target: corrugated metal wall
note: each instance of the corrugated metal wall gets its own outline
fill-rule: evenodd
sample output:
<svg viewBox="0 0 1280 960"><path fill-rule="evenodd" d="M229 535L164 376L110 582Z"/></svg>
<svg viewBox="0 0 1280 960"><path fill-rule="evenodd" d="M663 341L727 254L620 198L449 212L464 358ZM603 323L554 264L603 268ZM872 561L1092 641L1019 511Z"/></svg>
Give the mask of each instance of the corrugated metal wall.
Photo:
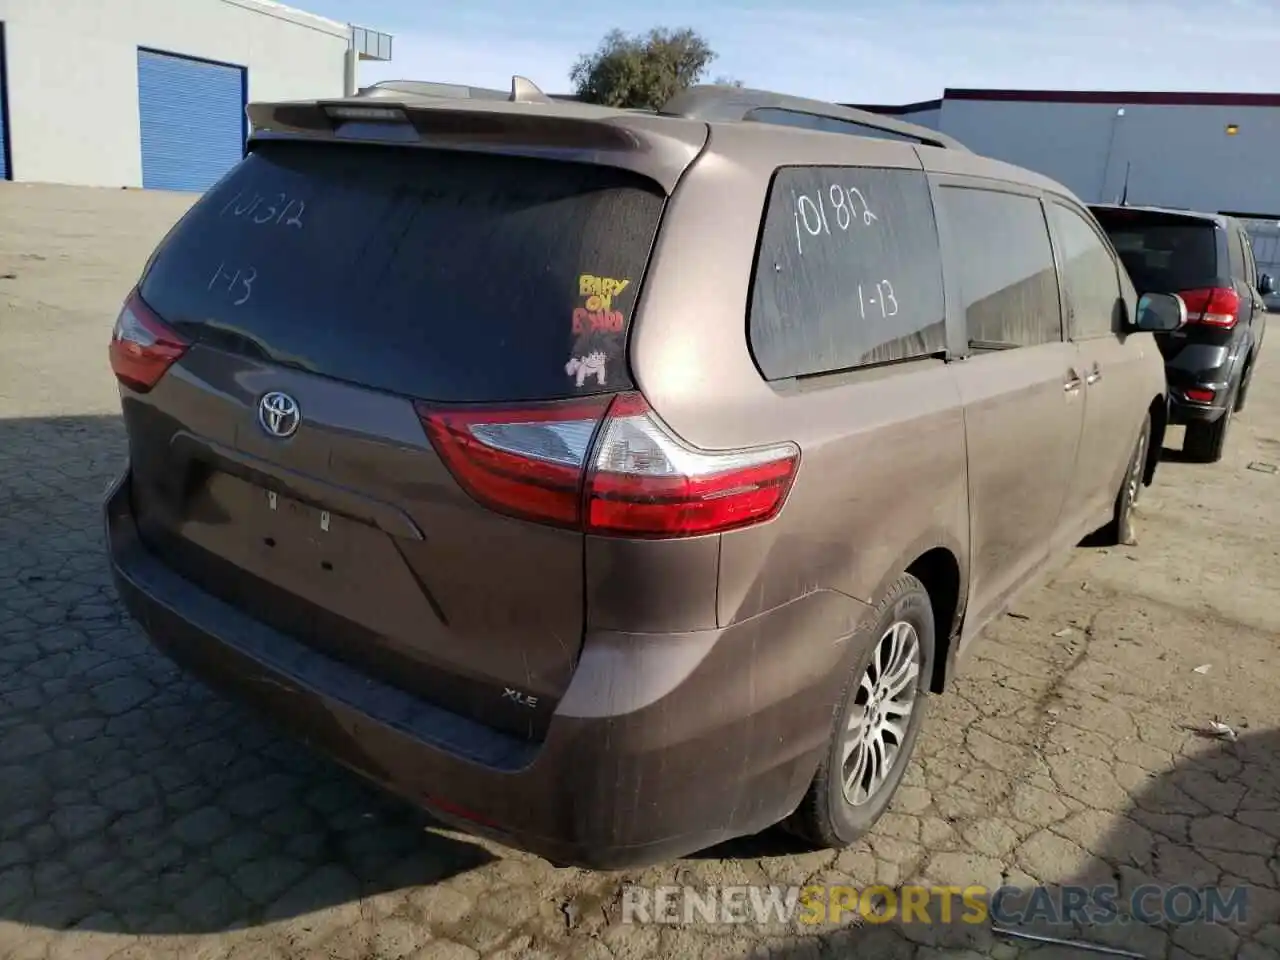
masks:
<svg viewBox="0 0 1280 960"><path fill-rule="evenodd" d="M975 151L1023 166L1061 181L1087 202L1114 202L1120 195L1129 172L1129 203L1173 206L1212 211L1235 210L1280 213L1280 178L1274 173L1280 152L1280 107L1213 104L1091 103L946 99L943 104L940 128ZM1236 136L1227 134L1228 125L1238 125Z"/></svg>
<svg viewBox="0 0 1280 960"><path fill-rule="evenodd" d="M243 156L246 133L246 72L242 67L208 62L139 48L138 55L138 90L142 161L142 182L143 188L201 192L211 186Z"/></svg>

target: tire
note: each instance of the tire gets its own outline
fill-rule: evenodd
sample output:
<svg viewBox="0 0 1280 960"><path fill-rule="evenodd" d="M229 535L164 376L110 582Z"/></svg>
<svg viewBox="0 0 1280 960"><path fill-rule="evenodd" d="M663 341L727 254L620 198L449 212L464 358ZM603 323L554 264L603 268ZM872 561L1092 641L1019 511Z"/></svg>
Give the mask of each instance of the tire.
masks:
<svg viewBox="0 0 1280 960"><path fill-rule="evenodd" d="M1210 423L1194 422L1187 425L1183 449L1187 457L1195 462L1206 463L1216 463L1222 459L1228 430L1234 414L1236 399L1234 394L1226 404L1225 411L1217 420Z"/></svg>
<svg viewBox="0 0 1280 960"><path fill-rule="evenodd" d="M929 682L936 647L934 618L930 597L919 579L905 573L896 580L877 606L872 628L858 633L852 642L860 645L836 711L827 751L806 794L796 811L782 825L790 832L816 847L831 849L846 847L868 832L885 812L902 780L927 711ZM892 732L878 736L884 752L875 751L875 735L861 741L848 758L851 765L859 758L885 758L874 769L886 772L871 791L870 767L855 787L855 803L851 802L845 791L845 746L851 721L863 714L869 690L886 690L874 682L879 676L894 677L915 668L915 676L906 678L899 697L880 701L888 706L887 717L898 715L909 691L911 705L900 742L896 743L891 758L886 756ZM913 636L917 658L903 657L899 668L889 659L895 651L909 653ZM884 730L864 724L863 729Z"/></svg>
<svg viewBox="0 0 1280 960"><path fill-rule="evenodd" d="M1142 428L1125 470L1115 504L1113 518L1101 532L1101 545L1135 545L1137 541L1134 528L1134 509L1142 492L1151 436L1151 416L1146 414Z"/></svg>

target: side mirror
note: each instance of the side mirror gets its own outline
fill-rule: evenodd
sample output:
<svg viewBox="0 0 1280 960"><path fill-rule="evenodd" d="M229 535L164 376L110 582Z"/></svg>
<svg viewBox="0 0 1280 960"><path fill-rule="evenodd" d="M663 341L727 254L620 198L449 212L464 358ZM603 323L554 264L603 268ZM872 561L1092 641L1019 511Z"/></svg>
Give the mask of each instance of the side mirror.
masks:
<svg viewBox="0 0 1280 960"><path fill-rule="evenodd" d="M1262 274L1258 279L1258 291L1263 297L1275 295L1280 289L1277 285L1276 279L1271 274Z"/></svg>
<svg viewBox="0 0 1280 960"><path fill-rule="evenodd" d="M1181 297L1175 294L1148 293L1141 296L1137 305L1134 325L1137 330L1151 332L1172 332L1183 326L1187 320L1187 308Z"/></svg>

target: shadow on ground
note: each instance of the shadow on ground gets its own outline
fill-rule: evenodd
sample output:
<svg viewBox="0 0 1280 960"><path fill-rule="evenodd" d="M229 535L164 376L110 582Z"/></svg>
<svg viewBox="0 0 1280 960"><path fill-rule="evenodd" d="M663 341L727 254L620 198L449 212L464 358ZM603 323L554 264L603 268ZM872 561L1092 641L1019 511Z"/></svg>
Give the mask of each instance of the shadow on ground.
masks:
<svg viewBox="0 0 1280 960"><path fill-rule="evenodd" d="M0 919L42 927L151 934L209 932L291 917L389 890L435 883L493 859L483 847L439 832L424 815L368 786L187 677L152 649L117 601L104 556L99 513L100 495L125 463L125 437L117 417L0 420Z"/></svg>
<svg viewBox="0 0 1280 960"><path fill-rule="evenodd" d="M1195 459L1189 455L1182 449L1176 449L1168 447L1163 447L1161 451L1161 460L1166 462L1181 463L1196 463Z"/></svg>
<svg viewBox="0 0 1280 960"><path fill-rule="evenodd" d="M934 924L903 925L899 914L882 922L828 929L788 946L748 955L780 960L814 960L819 957L911 958L918 944L936 948L935 958L989 956L998 944L1033 949L1036 960L1086 960L1107 955L1081 946L1043 945L993 932L993 926L1115 950L1111 956L1201 958L1251 960L1280 956L1280 730L1246 734L1231 742L1214 730L1197 731L1205 747L1147 783L1112 829L1090 844L1091 859L1066 882L1045 887L1048 896L1031 892L1029 878L1008 878L1011 889L994 911L988 898L981 898L982 911L957 896L951 898L951 924L936 922L942 913L939 899L930 902ZM1105 890L1115 890L1113 912L1103 899L1080 903L1071 917L1061 917L1063 905L1071 903L1072 888L1100 897Z"/></svg>

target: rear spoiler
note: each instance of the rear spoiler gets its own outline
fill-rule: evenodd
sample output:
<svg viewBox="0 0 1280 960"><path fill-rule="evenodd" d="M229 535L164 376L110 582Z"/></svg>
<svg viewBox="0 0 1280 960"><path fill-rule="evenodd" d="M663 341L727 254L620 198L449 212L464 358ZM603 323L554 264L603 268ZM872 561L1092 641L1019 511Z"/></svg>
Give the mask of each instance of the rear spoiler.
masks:
<svg viewBox="0 0 1280 960"><path fill-rule="evenodd" d="M516 77L511 92L502 100L470 88L440 89L446 85L401 81L365 89L362 94L344 99L250 104L246 110L251 126L249 149L257 142L275 139L299 139L412 145L584 162L630 170L652 179L669 194L705 144L709 131L704 123L553 101L526 80Z"/></svg>

